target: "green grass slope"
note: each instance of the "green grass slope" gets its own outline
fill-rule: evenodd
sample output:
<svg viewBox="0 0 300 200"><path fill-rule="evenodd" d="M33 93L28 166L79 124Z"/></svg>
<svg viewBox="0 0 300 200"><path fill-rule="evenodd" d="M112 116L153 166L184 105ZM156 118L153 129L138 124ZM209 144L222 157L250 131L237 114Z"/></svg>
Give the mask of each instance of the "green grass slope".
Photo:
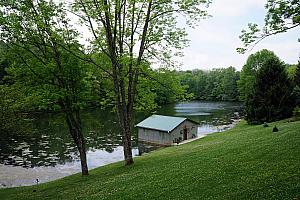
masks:
<svg viewBox="0 0 300 200"><path fill-rule="evenodd" d="M206 137L184 145L171 147L156 151L135 159L135 165L125 168L121 162L91 170L89 177L81 177L80 173L59 180L36 186L5 189L0 189L0 199L138 199L243 199L300 199L300 122L293 122L281 121L275 123L279 129L279 133L272 133L273 124L267 128L260 126L250 126L242 122L229 131L213 134Z"/></svg>

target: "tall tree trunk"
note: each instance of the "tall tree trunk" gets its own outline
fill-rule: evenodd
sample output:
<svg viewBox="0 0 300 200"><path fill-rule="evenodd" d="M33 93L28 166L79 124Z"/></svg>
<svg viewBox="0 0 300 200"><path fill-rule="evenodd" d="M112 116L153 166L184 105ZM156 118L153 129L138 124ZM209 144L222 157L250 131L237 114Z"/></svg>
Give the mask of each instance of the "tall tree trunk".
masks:
<svg viewBox="0 0 300 200"><path fill-rule="evenodd" d="M152 0L148 1L148 6L146 19L143 30L141 42L139 51L139 55L137 59L137 64L136 62L137 67L134 71L133 68L133 34L131 37L131 47L130 52L131 62L129 70L128 96L127 106L124 100L123 101L123 105L125 109L118 109L124 114L123 117L124 117L123 121L124 127L122 127L123 131L123 143L124 149L125 165L128 165L133 164L132 151L131 137L132 131L132 127L133 107L135 99L137 82L138 82L139 68L145 48L146 37L148 29L152 4ZM121 91L124 90L124 87L121 87ZM122 93L122 98L125 99L125 95L124 97ZM133 11L133 19L134 17L134 9ZM132 25L132 32L133 30L133 23Z"/></svg>
<svg viewBox="0 0 300 200"><path fill-rule="evenodd" d="M82 175L89 175L88 170L86 154L85 141L82 133L81 126L81 122L80 118L79 111L75 111L75 116L73 112L68 111L67 113L66 111L66 119L69 129L69 131L76 145L79 152L80 156L81 165Z"/></svg>

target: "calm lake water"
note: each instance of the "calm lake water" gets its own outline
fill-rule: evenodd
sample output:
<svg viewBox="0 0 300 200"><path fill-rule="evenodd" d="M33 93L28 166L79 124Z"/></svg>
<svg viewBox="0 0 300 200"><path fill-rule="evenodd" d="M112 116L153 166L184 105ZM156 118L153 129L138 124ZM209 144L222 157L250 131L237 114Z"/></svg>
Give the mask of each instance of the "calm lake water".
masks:
<svg viewBox="0 0 300 200"><path fill-rule="evenodd" d="M0 138L0 187L9 187L34 184L45 182L66 176L81 171L80 166L80 162L77 149L70 136L62 114L43 114L36 117L32 122L32 127L34 132L30 137L16 138ZM123 160L123 150L120 131L115 114L108 111L94 109L82 112L83 131L86 139L87 157L89 169L101 166L118 161ZM204 135L230 128L228 125L241 109L241 103L225 102L206 102L199 101L195 102L179 103L166 106L158 110L156 114L175 116L187 117L200 123L197 136L201 137ZM132 136L133 150L133 155L138 157L140 150L137 138L137 129ZM135 116L135 121L139 122L150 115L140 113ZM145 151L156 147L147 146Z"/></svg>

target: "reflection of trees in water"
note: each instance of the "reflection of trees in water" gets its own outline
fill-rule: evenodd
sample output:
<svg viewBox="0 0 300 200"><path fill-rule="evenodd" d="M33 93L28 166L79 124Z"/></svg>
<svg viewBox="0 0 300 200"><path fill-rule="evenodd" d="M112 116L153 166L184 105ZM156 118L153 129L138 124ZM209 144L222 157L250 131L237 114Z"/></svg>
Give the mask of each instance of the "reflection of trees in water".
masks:
<svg viewBox="0 0 300 200"><path fill-rule="evenodd" d="M238 102L220 102L198 101L193 102L186 102L175 104L166 105L157 112L159 114L174 116L186 117L200 123L200 125L213 125L211 126L225 125L231 123L233 118L235 117L235 112L239 112L240 116L244 115L243 114L243 107L242 103Z"/></svg>
<svg viewBox="0 0 300 200"><path fill-rule="evenodd" d="M41 114L36 116L31 127L35 130L30 134L25 134L29 137L12 136L12 133L0 138L0 163L27 167L40 166L54 166L58 164L64 164L75 160L79 160L79 155L76 147L69 135L67 126L65 122L63 114ZM97 109L82 111L82 121L83 125L82 129L86 140L86 149L89 151L101 150L113 153L115 148L122 145L122 138L120 129L117 120L117 116L113 113L108 111ZM211 111L211 115L205 116L186 116L198 122L202 122L204 124L219 125L229 121L235 111L239 111L241 104L230 103L228 106L223 106L221 109L216 107L215 111ZM174 108L174 105L169 105L161 109L158 114L170 115L174 116L177 114ZM135 120L136 123L151 115L152 114L136 113ZM137 147L137 131L136 128L133 137L133 147Z"/></svg>
<svg viewBox="0 0 300 200"><path fill-rule="evenodd" d="M0 163L5 164L27 167L44 166L54 166L58 164L64 164L67 162L71 162L79 159L79 154L73 140L69 137L67 126L64 121L64 116L61 114L41 114L33 121L33 125L35 132L30 138L26 137L20 138L11 138L4 140L0 140L1 147L0 152ZM115 115L110 112L101 110L94 110L90 111L84 111L82 114L83 127L83 132L85 136L87 150L95 150L93 149L103 150L112 153L116 147L122 145L122 140L119 127L116 122L117 120Z"/></svg>
<svg viewBox="0 0 300 200"><path fill-rule="evenodd" d="M88 149L93 148L104 150L108 152L113 152L115 147L122 146L122 139L121 130L117 122L117 118L116 114L109 111L101 110L94 110L82 113L83 123L83 131L85 135L87 146ZM135 133L132 139L136 139L137 133ZM136 146L136 140L133 141L133 146Z"/></svg>
<svg viewBox="0 0 300 200"><path fill-rule="evenodd" d="M28 167L41 166L54 166L57 164L64 164L65 162L72 161L77 155L76 148L72 144L65 141L60 138L56 138L52 136L42 135L37 135L36 133L35 137L29 138L16 138L18 139L11 138L6 144L11 148L5 148L1 149L0 155L0 162L3 164L18 166Z"/></svg>
<svg viewBox="0 0 300 200"><path fill-rule="evenodd" d="M120 146L121 144L121 135L119 135L120 129L117 123L116 124L117 119L116 118L113 114L108 111L103 111L102 109L99 113L99 110L93 110L89 112L85 112L82 114L83 122L83 131L86 139L86 143L87 149L95 148L96 149L107 150L107 152L113 152L115 147Z"/></svg>

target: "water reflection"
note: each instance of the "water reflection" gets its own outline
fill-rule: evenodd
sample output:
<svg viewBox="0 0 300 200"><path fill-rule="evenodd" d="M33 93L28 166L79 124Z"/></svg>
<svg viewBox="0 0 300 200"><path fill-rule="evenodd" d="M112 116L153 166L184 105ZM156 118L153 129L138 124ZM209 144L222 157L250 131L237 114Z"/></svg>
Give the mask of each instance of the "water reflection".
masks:
<svg viewBox="0 0 300 200"><path fill-rule="evenodd" d="M165 107L158 111L158 113L167 115L185 117L189 118L196 121L200 123L201 127L209 125L211 127L228 124L235 118L240 117L241 113L242 109L242 104L238 102L216 102L198 101L190 102L180 103L173 105L169 105Z"/></svg>
<svg viewBox="0 0 300 200"><path fill-rule="evenodd" d="M78 151L68 132L67 125L66 126L63 114L44 114L35 116L32 126L35 131L28 137L14 137L8 136L0 138L0 186L13 186L34 184L37 177L43 182L62 177L73 173L80 172L80 163ZM113 112L97 109L82 112L83 132L86 139L87 156L88 164L90 169L110 163L123 160L123 151L121 134L116 115ZM226 124L231 123L237 111L241 108L241 104L237 103L199 102L191 102L165 106L158 110L156 114L187 117L200 123L198 138L199 137L222 129L217 128ZM137 136L137 131L136 129L131 139L133 144L133 156L139 155ZM138 113L134 118L137 123L151 114ZM147 152L157 148L156 146L140 146L140 151ZM29 175L24 177L22 182L19 177L23 177L24 173ZM24 168L23 172L18 168ZM11 168L15 165L17 168Z"/></svg>
<svg viewBox="0 0 300 200"><path fill-rule="evenodd" d="M0 163L6 165L21 166L25 168L30 168L44 166L51 166L62 165L79 159L79 155L76 146L69 135L67 127L64 121L63 115L59 114L45 114L33 120L33 124L36 131L30 138L1 138L0 143ZM83 132L85 136L88 155L89 157L89 152L98 152L100 160L102 158L99 152L102 151L112 153L120 148L122 141L119 127L114 114L108 111L98 110L93 110L91 111L86 111L82 113L83 125ZM134 134L132 138L133 146L136 146L136 134ZM109 153L104 157L109 160Z"/></svg>
<svg viewBox="0 0 300 200"><path fill-rule="evenodd" d="M29 138L1 138L0 143L0 163L6 165L21 166L27 168L46 166L62 165L79 159L77 149L70 136L66 125L64 122L64 116L60 114L45 114L37 116L33 122L35 133ZM239 110L241 106L239 103L197 102L189 102L166 106L158 111L159 114L181 116L190 118L200 123L199 134L203 134L218 131L218 126L230 123L233 117L235 112ZM86 140L86 145L88 152L96 152L103 151L111 153L115 151L118 147L122 146L122 139L116 116L113 112L95 109L93 110L82 112L83 130ZM135 132L132 137L133 147L137 147L137 133ZM140 114L136 117L136 121L142 120L145 116ZM102 155L98 155L100 160ZM109 157L109 153L108 155L104 157Z"/></svg>

